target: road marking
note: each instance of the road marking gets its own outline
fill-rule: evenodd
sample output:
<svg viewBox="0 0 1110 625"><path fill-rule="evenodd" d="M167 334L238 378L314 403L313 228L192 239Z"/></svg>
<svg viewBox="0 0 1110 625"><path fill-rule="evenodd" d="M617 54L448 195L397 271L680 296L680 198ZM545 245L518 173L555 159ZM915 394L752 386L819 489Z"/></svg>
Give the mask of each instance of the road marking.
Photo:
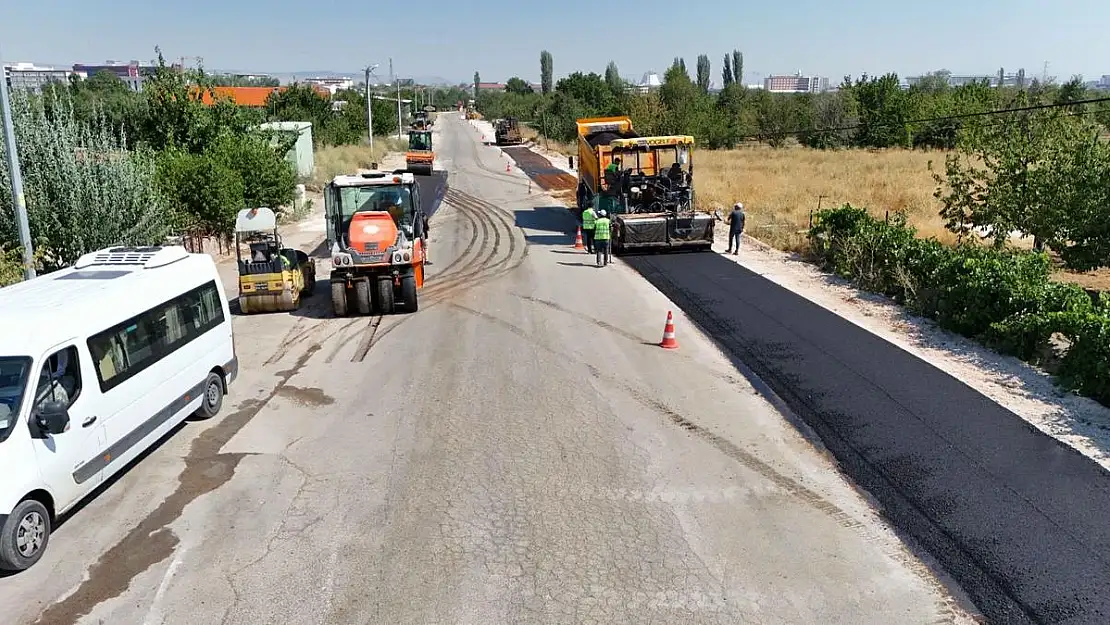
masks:
<svg viewBox="0 0 1110 625"><path fill-rule="evenodd" d="M144 621L144 625L159 625L165 621L160 608L160 604L168 588L171 577L172 578L183 561L183 557L187 549L184 547L178 550L166 571L157 590L147 615ZM154 621L155 616L158 618Z"/></svg>

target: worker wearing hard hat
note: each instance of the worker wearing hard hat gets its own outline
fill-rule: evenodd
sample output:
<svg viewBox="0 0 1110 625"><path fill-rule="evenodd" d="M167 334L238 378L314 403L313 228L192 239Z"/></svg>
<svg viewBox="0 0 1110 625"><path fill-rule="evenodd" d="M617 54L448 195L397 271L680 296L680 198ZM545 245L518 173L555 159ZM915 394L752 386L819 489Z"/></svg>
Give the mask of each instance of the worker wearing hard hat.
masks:
<svg viewBox="0 0 1110 625"><path fill-rule="evenodd" d="M741 240L744 229L746 216L744 210L744 206L740 201L734 204L732 212L728 215L727 220L729 227L728 249L725 253L730 253L734 255L738 255Z"/></svg>
<svg viewBox="0 0 1110 625"><path fill-rule="evenodd" d="M597 214L597 218L594 223L594 247L596 251L596 266L601 267L607 265L611 259L610 250L611 228L611 222L605 210L599 210Z"/></svg>
<svg viewBox="0 0 1110 625"><path fill-rule="evenodd" d="M594 253L594 238L595 226L597 215L592 205L588 205L582 213L582 223L581 227L583 240L587 253Z"/></svg>

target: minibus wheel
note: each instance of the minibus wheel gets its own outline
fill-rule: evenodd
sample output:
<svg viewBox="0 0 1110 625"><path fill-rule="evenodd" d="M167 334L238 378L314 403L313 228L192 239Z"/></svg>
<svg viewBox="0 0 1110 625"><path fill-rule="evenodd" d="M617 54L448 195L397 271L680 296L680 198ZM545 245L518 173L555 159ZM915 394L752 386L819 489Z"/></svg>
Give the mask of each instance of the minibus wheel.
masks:
<svg viewBox="0 0 1110 625"><path fill-rule="evenodd" d="M49 512L40 501L29 499L19 503L7 517L0 531L0 568L13 571L26 570L38 562L47 547L51 530L51 520Z"/></svg>
<svg viewBox="0 0 1110 625"><path fill-rule="evenodd" d="M201 406L195 413L196 417L200 419L208 419L214 417L221 409L224 396L224 392L223 381L220 375L214 372L210 372L204 386Z"/></svg>

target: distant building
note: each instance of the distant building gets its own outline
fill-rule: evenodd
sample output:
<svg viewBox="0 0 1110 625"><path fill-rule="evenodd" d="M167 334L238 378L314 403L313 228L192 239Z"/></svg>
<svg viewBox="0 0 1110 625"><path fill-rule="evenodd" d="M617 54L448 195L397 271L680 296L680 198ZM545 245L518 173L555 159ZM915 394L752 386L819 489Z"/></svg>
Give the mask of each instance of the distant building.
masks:
<svg viewBox="0 0 1110 625"><path fill-rule="evenodd" d="M764 89L769 92L776 93L819 93L829 90L829 81L828 77L812 76L803 76L800 72L792 75L769 75L764 80Z"/></svg>
<svg viewBox="0 0 1110 625"><path fill-rule="evenodd" d="M75 64L72 71L85 78L90 77L102 71L110 72L118 77L133 91L142 91L143 78L152 74L157 68L152 65L142 65L137 61L133 60L128 63L119 63L112 61L108 61L104 64L97 65L83 64Z"/></svg>
<svg viewBox="0 0 1110 625"><path fill-rule="evenodd" d="M52 67L38 66L28 62L21 62L8 65L4 65L4 79L10 89L23 89L35 92L41 92L42 87L52 82L67 83L73 72L67 69L59 69Z"/></svg>
<svg viewBox="0 0 1110 625"><path fill-rule="evenodd" d="M949 86L954 87L959 87L979 83L986 81L989 86L996 87L1000 86L1007 87L1024 87L1030 84L1032 77L1028 76L1023 68L1015 73L1004 74L1000 77L998 73L993 74L963 75L954 75L946 71L937 72L931 75L919 76L910 76L905 79L905 85L911 88L927 78L945 77Z"/></svg>
<svg viewBox="0 0 1110 625"><path fill-rule="evenodd" d="M479 82L477 86L479 91L485 91L498 90L503 91L506 87L505 83L495 82Z"/></svg>
<svg viewBox="0 0 1110 625"><path fill-rule="evenodd" d="M353 79L346 77L314 77L304 79L302 82L319 87L334 95L338 91L352 89L355 83Z"/></svg>
<svg viewBox="0 0 1110 625"><path fill-rule="evenodd" d="M637 93L648 93L662 87L662 82L658 74L654 70L650 70L644 74L640 82L632 87Z"/></svg>

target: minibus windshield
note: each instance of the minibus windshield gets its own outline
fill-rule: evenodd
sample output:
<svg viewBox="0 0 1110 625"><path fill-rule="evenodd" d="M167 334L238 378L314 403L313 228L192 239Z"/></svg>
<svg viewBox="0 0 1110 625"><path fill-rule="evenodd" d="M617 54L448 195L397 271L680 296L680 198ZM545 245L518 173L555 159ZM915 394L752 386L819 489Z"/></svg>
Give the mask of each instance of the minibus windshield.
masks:
<svg viewBox="0 0 1110 625"><path fill-rule="evenodd" d="M24 398L32 363L31 359L27 357L18 357L0 356L0 442L7 439L18 420L21 403Z"/></svg>

